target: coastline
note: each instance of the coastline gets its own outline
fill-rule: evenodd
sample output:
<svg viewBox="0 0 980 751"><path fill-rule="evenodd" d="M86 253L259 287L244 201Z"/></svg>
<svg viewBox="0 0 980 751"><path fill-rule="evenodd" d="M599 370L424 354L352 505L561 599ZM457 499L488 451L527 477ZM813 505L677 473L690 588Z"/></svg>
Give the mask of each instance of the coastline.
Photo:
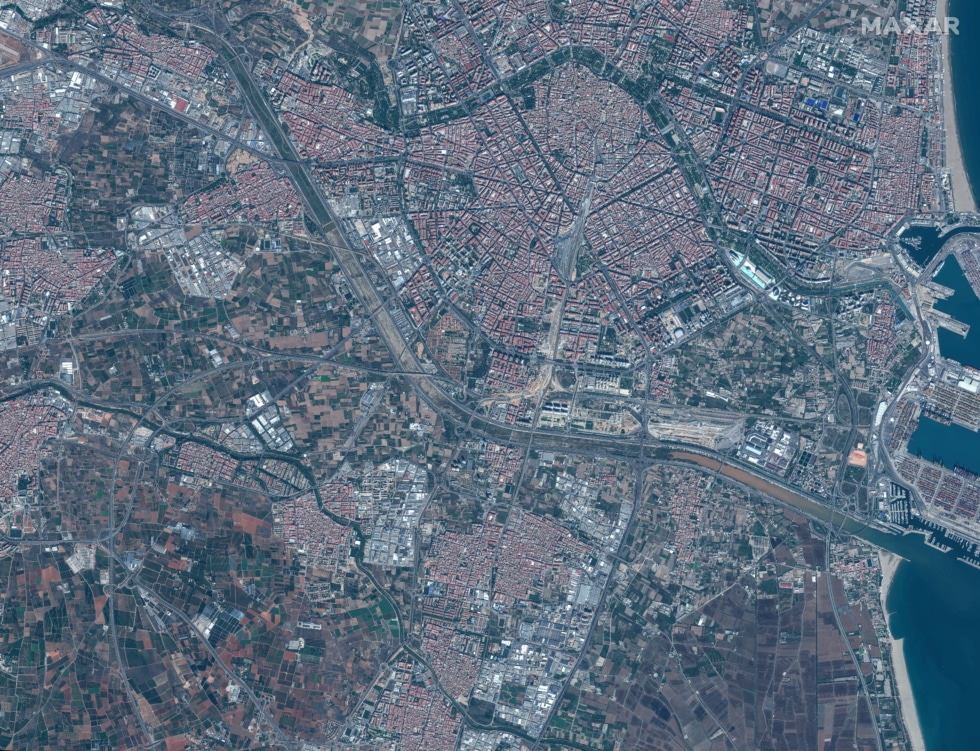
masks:
<svg viewBox="0 0 980 751"><path fill-rule="evenodd" d="M942 112L945 135L945 162L948 170L953 199L954 209L959 212L975 212L977 208L971 185L966 170L959 136L952 76L950 34L942 34L941 39L943 98ZM947 18L949 0L938 0L936 14L937 18Z"/></svg>
<svg viewBox="0 0 980 751"><path fill-rule="evenodd" d="M894 639L889 625L889 635L891 639L891 659L901 714L914 751L926 751L925 744L915 705L914 697L906 666L903 648L903 639ZM882 580L880 589L882 609L887 624L889 619L889 613L887 609L887 599L894 575L903 558L880 548L879 557L882 574Z"/></svg>

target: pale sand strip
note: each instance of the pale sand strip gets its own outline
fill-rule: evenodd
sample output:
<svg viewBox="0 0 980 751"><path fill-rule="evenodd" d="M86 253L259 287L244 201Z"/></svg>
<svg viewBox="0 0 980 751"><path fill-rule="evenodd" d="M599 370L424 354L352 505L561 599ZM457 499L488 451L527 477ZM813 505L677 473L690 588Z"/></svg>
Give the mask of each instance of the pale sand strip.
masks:
<svg viewBox="0 0 980 751"><path fill-rule="evenodd" d="M958 212L975 212L977 208L964 163L956 116L956 109L951 70L950 51L950 35L943 34L941 43L943 86L943 116L945 132L945 159L950 178L954 207ZM942 20L947 17L948 0L938 0L936 16Z"/></svg>
<svg viewBox="0 0 980 751"><path fill-rule="evenodd" d="M925 745L918 718L913 694L906 667L902 639L892 640L891 657L895 683L897 684L899 704L902 716L913 747L914 751L925 751ZM880 589L882 608L887 623L888 620L887 599L889 590L896 570L903 559L899 556L884 550L878 550L882 573L882 581Z"/></svg>

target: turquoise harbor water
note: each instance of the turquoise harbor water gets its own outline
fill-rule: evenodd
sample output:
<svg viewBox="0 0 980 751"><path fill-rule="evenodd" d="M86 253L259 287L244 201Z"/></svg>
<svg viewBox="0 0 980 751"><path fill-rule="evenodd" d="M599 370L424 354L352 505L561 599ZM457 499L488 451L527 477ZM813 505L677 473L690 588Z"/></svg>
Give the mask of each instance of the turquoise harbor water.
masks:
<svg viewBox="0 0 980 751"><path fill-rule="evenodd" d="M940 349L943 356L980 370L980 301L972 289L956 258L950 255L943 263L942 270L933 278L936 282L955 291L953 296L937 303L936 309L971 327L967 337L941 328L938 333Z"/></svg>
<svg viewBox="0 0 980 751"><path fill-rule="evenodd" d="M975 227L965 226L948 229L944 232L934 226L913 226L903 231L899 239L900 243L911 258L920 266L925 268L950 238L965 232L977 231Z"/></svg>
<svg viewBox="0 0 980 751"><path fill-rule="evenodd" d="M862 536L909 559L900 565L893 579L886 606L890 616L890 626L895 638L902 638L907 668L921 728L927 751L956 751L980 749L980 724L975 720L980 689L980 571L958 560L950 553L943 553L925 544L923 535L911 534L901 537L873 532Z"/></svg>
<svg viewBox="0 0 980 751"><path fill-rule="evenodd" d="M980 724L976 720L980 699L980 571L926 545L919 534L900 538L872 533L868 539L909 559L898 567L886 606L891 615L890 624L896 638L903 638L907 667L927 751L958 751L980 749ZM980 49L980 3L975 0L950 0L949 15L960 19L960 35L951 37L951 60L958 130L965 163L975 197L980 197ZM957 291L954 296L937 307L973 327L968 339L941 330L940 344L943 355L980 368L980 305L954 259L948 259L936 281ZM923 419L911 445L926 458L940 457L948 467L957 464L976 470L980 460L980 435ZM936 250L923 246L920 252L924 261Z"/></svg>
<svg viewBox="0 0 980 751"><path fill-rule="evenodd" d="M909 443L908 449L910 453L919 455L926 460L937 462L948 468L959 467L966 469L975 474L980 475L980 433L968 430L957 425L946 425L923 416Z"/></svg>
<svg viewBox="0 0 980 751"><path fill-rule="evenodd" d="M944 262L942 269L935 277L936 282L955 291L953 296L936 304L937 309L970 326L968 337L940 328L938 333L941 352L943 356L980 369L980 302L955 257L949 256ZM959 466L980 476L980 434L955 425L946 425L923 416L909 443L909 451L931 461L938 462L949 468Z"/></svg>

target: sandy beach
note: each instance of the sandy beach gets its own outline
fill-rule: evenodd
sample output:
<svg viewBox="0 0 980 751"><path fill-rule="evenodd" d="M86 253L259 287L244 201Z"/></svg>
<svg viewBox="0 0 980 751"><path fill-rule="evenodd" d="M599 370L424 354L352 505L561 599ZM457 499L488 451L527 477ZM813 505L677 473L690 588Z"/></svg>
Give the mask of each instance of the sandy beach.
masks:
<svg viewBox="0 0 980 751"><path fill-rule="evenodd" d="M898 691L898 697L902 714L914 751L925 751L925 745L915 706L911 685L908 677L903 650L903 639L893 640L891 652L894 676ZM899 556L884 550L879 550L882 573L882 579L880 591L882 607L887 619L888 613L886 606L889 589L896 570L903 559Z"/></svg>
<svg viewBox="0 0 980 751"><path fill-rule="evenodd" d="M976 205L966 170L959 138L953 89L950 54L950 35L942 35L941 47L943 84L943 114L945 131L946 165L949 171L955 211L966 212L976 212ZM941 19L947 17L948 0L938 0L936 16Z"/></svg>

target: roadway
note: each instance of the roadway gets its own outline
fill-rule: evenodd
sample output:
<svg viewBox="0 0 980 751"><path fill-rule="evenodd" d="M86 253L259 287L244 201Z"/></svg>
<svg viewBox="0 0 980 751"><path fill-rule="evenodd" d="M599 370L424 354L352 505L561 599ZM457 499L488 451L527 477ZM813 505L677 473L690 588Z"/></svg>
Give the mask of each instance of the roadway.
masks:
<svg viewBox="0 0 980 751"><path fill-rule="evenodd" d="M449 396L438 384L439 378L427 373L413 353L410 343L396 324L388 308L391 301L383 299L355 251L350 246L336 218L317 187L308 163L300 158L269 103L243 63L241 50L235 50L222 36L200 26L195 26L209 44L224 51L228 67L249 109L269 137L273 152L269 154L229 137L223 132L182 114L93 70L70 59L45 50L46 60L81 70L95 79L124 91L135 99L166 111L169 115L231 142L244 150L284 166L291 176L311 218L324 239L332 248L334 256L359 301L371 314L376 330L394 360L396 370L404 374L425 401L448 419L506 444L513 444L517 438L524 445L533 438L536 448L595 456L605 455L634 461L637 470L655 461L644 456L644 439L589 436L552 435L546 430L512 428L494 423ZM110 492L110 524L115 526L100 541L115 560L114 541L118 529L115 524L114 492ZM687 154L686 164L703 175L704 165L684 140L682 129L674 128L683 141L679 149ZM280 740L290 747L289 742L248 687L242 687L265 721L277 730ZM841 389L846 396L852 416L848 447L853 443L857 412L850 386L842 380ZM680 445L676 446L733 465L731 459L706 450ZM168 390L157 402L170 397L186 386L186 382ZM208 642L209 651L231 678L229 670ZM140 414L136 427L143 425L153 409ZM187 616L166 606L195 631ZM308 356L279 355L282 359L303 360ZM659 109L669 117L669 109L657 98ZM117 641L113 639L117 660L123 665ZM744 465L743 471L759 476L758 470ZM839 380L841 376L832 365L823 361ZM812 498L816 502L826 506L826 499ZM307 359L322 362L327 359L314 356ZM35 48L41 48L28 40L20 40ZM215 372L208 371L193 378L200 378ZM146 589L148 599L157 597ZM401 638L406 636L402 627Z"/></svg>

